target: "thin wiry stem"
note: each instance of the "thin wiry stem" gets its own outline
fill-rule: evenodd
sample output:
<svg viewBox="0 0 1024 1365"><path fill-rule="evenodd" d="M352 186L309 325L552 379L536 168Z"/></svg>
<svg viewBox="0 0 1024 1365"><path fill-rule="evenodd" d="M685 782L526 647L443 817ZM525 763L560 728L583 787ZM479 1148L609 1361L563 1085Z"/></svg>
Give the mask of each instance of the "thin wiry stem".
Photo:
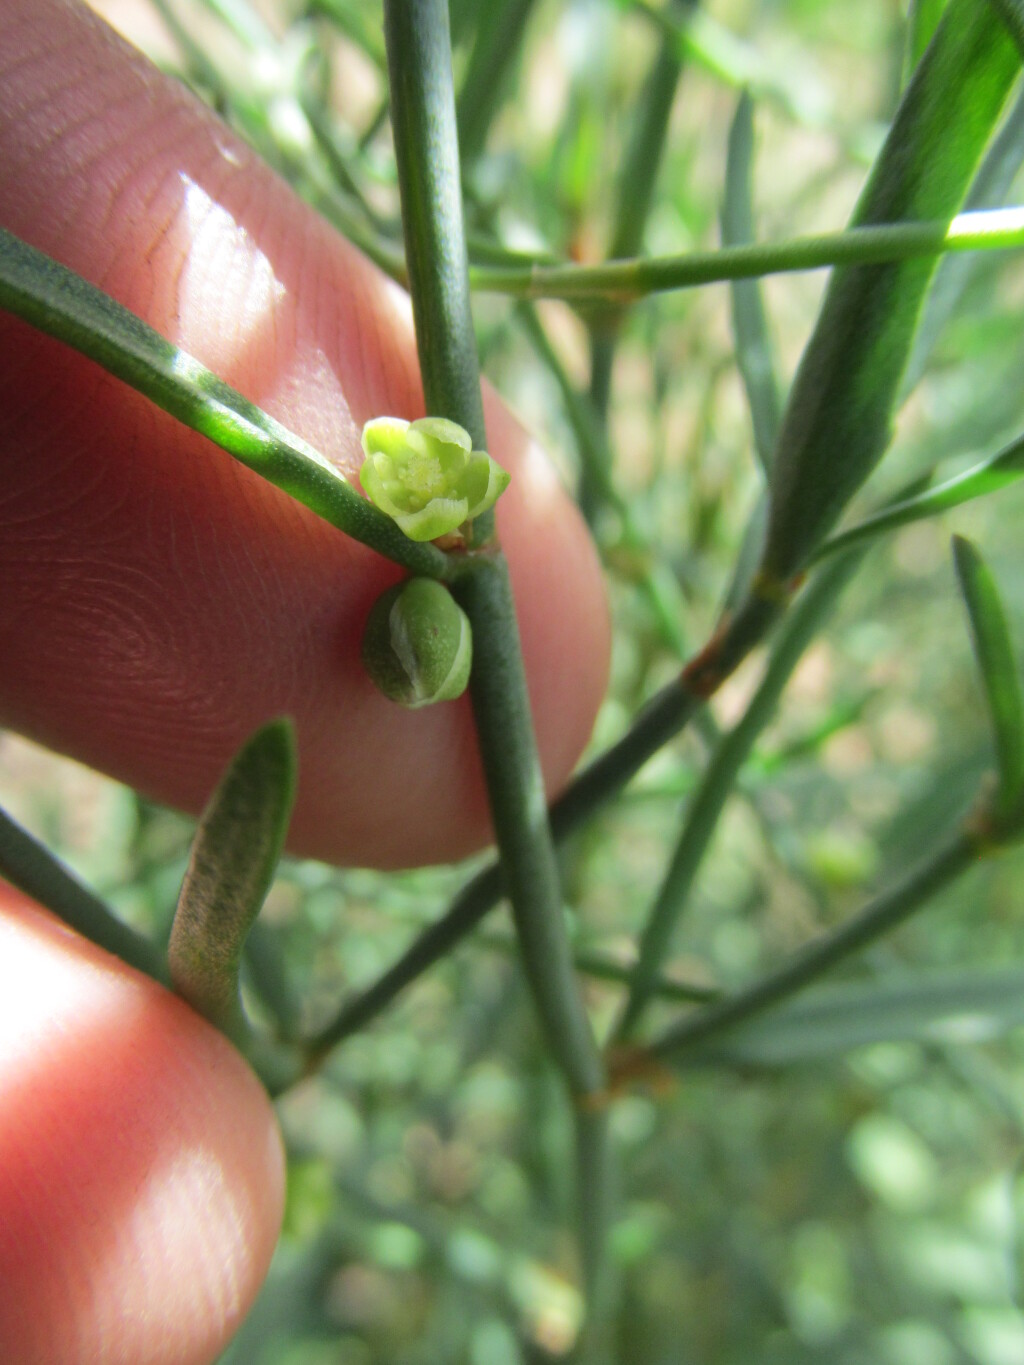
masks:
<svg viewBox="0 0 1024 1365"><path fill-rule="evenodd" d="M841 232L671 256L614 261L594 266L567 264L509 268L477 266L471 270L471 285L476 291L501 293L528 299L557 298L572 302L610 302L625 305L652 293L783 273L823 269L839 265L878 264L964 251L1014 249L1024 246L1024 206L959 214L950 221L929 221L854 227Z"/></svg>
<svg viewBox="0 0 1024 1365"><path fill-rule="evenodd" d="M608 1160L606 1118L590 1105L605 1089L604 1069L575 976L561 906L561 891L528 699L518 629L506 562L495 546L454 589L473 626L475 659L469 688L496 838L527 976L548 1046L583 1116L578 1127L577 1159L580 1169L601 1179ZM469 303L468 265L463 224L447 0L385 0L385 23L394 134L417 341L427 410L458 422L469 431L479 449L486 446L477 354ZM586 1199L581 1205L580 1234L585 1286L595 1286L601 1276L607 1225ZM490 517L475 538L485 546L494 534Z"/></svg>

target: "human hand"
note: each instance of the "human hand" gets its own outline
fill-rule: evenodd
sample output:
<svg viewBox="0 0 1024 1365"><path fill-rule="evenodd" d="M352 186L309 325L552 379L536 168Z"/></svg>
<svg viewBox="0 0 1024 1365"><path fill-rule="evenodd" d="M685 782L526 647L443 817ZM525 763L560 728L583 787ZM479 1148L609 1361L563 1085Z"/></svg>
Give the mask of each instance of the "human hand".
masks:
<svg viewBox="0 0 1024 1365"><path fill-rule="evenodd" d="M466 701L405 713L376 693L359 664L360 635L372 602L399 575L393 566L348 540L81 357L7 316L0 316L0 564L0 720L184 809L198 809L237 742L271 715L287 712L297 720L301 774L291 842L303 854L386 867L456 859L488 838L486 806ZM9 1095L0 1119L0 1357L20 1365L211 1360L237 1324L265 1272L281 1212L281 1152L270 1107L250 1072L220 1037L169 996L9 894L0 907L0 1075ZM423 412L407 299L338 238L187 93L154 70L83 8L56 0L0 0L0 222L94 281L353 473L360 459L359 430L369 416ZM497 519L512 571L542 761L550 788L564 781L587 737L607 676L607 618L595 559L584 529L539 452L492 394L486 399L491 452L514 474Z"/></svg>

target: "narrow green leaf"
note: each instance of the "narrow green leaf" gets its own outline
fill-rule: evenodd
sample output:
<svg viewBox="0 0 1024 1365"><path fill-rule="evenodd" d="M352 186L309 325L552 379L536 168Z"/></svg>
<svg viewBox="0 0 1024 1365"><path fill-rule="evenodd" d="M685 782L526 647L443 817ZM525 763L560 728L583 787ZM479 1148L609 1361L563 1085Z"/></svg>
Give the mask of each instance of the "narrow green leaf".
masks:
<svg viewBox="0 0 1024 1365"><path fill-rule="evenodd" d="M634 257L642 248L669 132L669 127L682 67L677 43L666 33L640 90L621 164L615 195L607 256L613 260ZM621 305L596 309L588 319L590 338L590 380L584 405L589 408L601 440L580 444L581 467L577 501L589 526L596 527L602 503L621 504L622 499L605 491L614 481L612 451L608 434L608 415L622 313ZM682 22L687 22L694 8L694 0L671 0L666 10Z"/></svg>
<svg viewBox="0 0 1024 1365"><path fill-rule="evenodd" d="M918 64L934 34L948 0L911 0L908 11L904 75L908 80Z"/></svg>
<svg viewBox="0 0 1024 1365"><path fill-rule="evenodd" d="M989 0L993 8L1002 18L1018 47L1022 55L1024 55L1024 3L1020 0Z"/></svg>
<svg viewBox="0 0 1024 1365"><path fill-rule="evenodd" d="M682 58L675 40L666 35L641 89L637 108L621 163L621 172L616 190L613 227L608 253L610 260L635 256L641 249L654 198L655 185L663 161L672 110L682 69ZM686 29L696 7L696 0L671 0L665 11L672 22Z"/></svg>
<svg viewBox="0 0 1024 1365"><path fill-rule="evenodd" d="M509 91L508 78L511 66L521 51L524 33L535 0L509 0L502 4L481 7L475 40L456 103L460 153L463 166L469 166L483 151L491 125Z"/></svg>
<svg viewBox="0 0 1024 1365"><path fill-rule="evenodd" d="M760 286L755 280L731 281L732 318L738 365L750 409L756 450L765 473L770 469L780 421L779 394ZM729 131L721 225L722 242L726 248L743 245L754 241L754 221L752 203L752 170L754 141L753 104L749 91L743 91Z"/></svg>
<svg viewBox="0 0 1024 1365"><path fill-rule="evenodd" d="M179 994L237 1042L245 1041L248 1030L238 994L239 967L245 940L270 886L282 850L294 796L296 759L293 726L283 717L269 723L256 732L235 757L213 795L199 823L176 910L168 950L171 978Z"/></svg>
<svg viewBox="0 0 1024 1365"><path fill-rule="evenodd" d="M675 1059L709 1045L714 1040L733 1033L818 982L825 973L901 925L976 862L980 851L975 831L962 828L930 851L928 858L838 926L812 940L777 967L766 972L745 987L683 1016L640 1052L642 1057L626 1057L619 1069L620 1077L635 1072L636 1062Z"/></svg>
<svg viewBox="0 0 1024 1365"><path fill-rule="evenodd" d="M718 21L704 8L698 8L690 21L684 25L674 18L668 6L651 4L646 0L632 0L632 7L644 15L654 26L674 40L682 57L688 57L719 81L738 90L747 88L776 102L795 120L813 126L822 126L830 121L830 102L827 94L809 71L800 71L798 80L791 72L764 58L757 49Z"/></svg>
<svg viewBox="0 0 1024 1365"><path fill-rule="evenodd" d="M939 264L925 303L901 386L899 402L903 401L919 382L940 335L957 308L970 282L986 258L978 253L955 253L945 255ZM997 136L989 147L973 181L964 204L964 212L972 214L1003 208L1017 173L1024 160L1024 93L1018 95Z"/></svg>
<svg viewBox="0 0 1024 1365"><path fill-rule="evenodd" d="M981 1043L1024 1025L1024 969L1015 967L937 972L910 979L885 980L827 988L765 1014L751 1024L679 1057L680 1064L721 1063L743 1066L779 1066L816 1061L877 1043L907 1041L947 1044Z"/></svg>
<svg viewBox="0 0 1024 1365"><path fill-rule="evenodd" d="M382 73L387 65L382 32L380 4L367 4L365 0L355 0L354 4L343 0L310 0L307 11L312 15L321 14L327 17Z"/></svg>
<svg viewBox="0 0 1024 1365"><path fill-rule="evenodd" d="M799 570L884 453L889 442L896 401L923 300L936 265L934 258L881 265L837 268L834 272L814 331L800 363L783 420L773 473L772 506L763 570L769 580L787 580ZM952 0L903 97L888 136L853 215L852 226L919 220L950 220L955 215L1019 69L1019 56L998 16L984 0Z"/></svg>
<svg viewBox="0 0 1024 1365"><path fill-rule="evenodd" d="M322 455L94 285L0 227L0 306L76 349L131 386L186 425L193 428L337 528L413 571L433 577L443 576L447 559L436 547L412 544L390 519L366 501Z"/></svg>
<svg viewBox="0 0 1024 1365"><path fill-rule="evenodd" d="M991 717L999 776L999 786L995 803L996 818L1007 817L1018 811L1024 791L1024 694L1005 615L995 580L976 547L963 537L955 536L953 542L956 571L969 616L975 652Z"/></svg>
<svg viewBox="0 0 1024 1365"><path fill-rule="evenodd" d="M73 929L124 961L158 980L166 982L167 976L161 954L154 944L117 918L105 903L84 885L42 844L0 809L0 876L55 914Z"/></svg>
<svg viewBox="0 0 1024 1365"><path fill-rule="evenodd" d="M877 536L906 524L933 516L1000 489L1017 481L1024 472L1024 437L1020 437L994 456L933 488L888 507L826 541L810 559L812 564L848 548L861 541Z"/></svg>

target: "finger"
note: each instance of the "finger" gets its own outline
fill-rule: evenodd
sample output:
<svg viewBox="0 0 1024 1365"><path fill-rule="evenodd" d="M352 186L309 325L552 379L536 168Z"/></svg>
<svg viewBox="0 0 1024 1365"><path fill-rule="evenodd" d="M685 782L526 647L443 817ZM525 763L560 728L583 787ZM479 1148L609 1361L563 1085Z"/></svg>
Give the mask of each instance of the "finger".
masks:
<svg viewBox="0 0 1024 1365"><path fill-rule="evenodd" d="M265 1276L280 1223L283 1201L283 1153L273 1110L258 1081L227 1041L171 994L86 941L9 888L0 886L0 1359L23 1365L109 1365L128 1360L154 1365L205 1365L216 1358L240 1323Z"/></svg>
<svg viewBox="0 0 1024 1365"><path fill-rule="evenodd" d="M0 317L0 582L0 720L182 809L198 809L240 739L273 714L291 713L298 723L301 775L291 845L305 854L384 866L449 860L490 837L467 700L407 713L375 693L358 660L361 631L372 602L398 575L393 566L330 528L90 363L4 315ZM413 418L423 411L407 297L329 229L179 85L159 74L84 8L57 0L2 0L4 40L0 48L0 215L5 225L100 285L352 473L360 461L359 433L366 418L387 413ZM549 788L561 786L585 743L607 679L608 625L598 568L586 532L537 447L490 393L486 405L491 451L514 475L497 520L512 572L542 761Z"/></svg>

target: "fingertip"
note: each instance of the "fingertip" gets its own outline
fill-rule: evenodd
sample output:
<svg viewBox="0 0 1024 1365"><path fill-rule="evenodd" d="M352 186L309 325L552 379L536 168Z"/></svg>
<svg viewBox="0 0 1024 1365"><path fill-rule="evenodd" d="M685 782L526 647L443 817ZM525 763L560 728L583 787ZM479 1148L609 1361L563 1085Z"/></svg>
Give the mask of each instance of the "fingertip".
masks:
<svg viewBox="0 0 1024 1365"><path fill-rule="evenodd" d="M79 937L32 903L5 887L0 895L0 1358L24 1365L106 1365L129 1360L154 1365L204 1365L215 1358L239 1325L265 1276L282 1218L284 1180L283 1147L272 1107L257 1079L226 1040L167 991Z"/></svg>
<svg viewBox="0 0 1024 1365"><path fill-rule="evenodd" d="M11 358L0 377L0 449L5 481L0 517L1 631L0 721L169 805L198 812L239 743L271 716L287 712L296 720L300 753L298 794L289 839L293 851L333 862L389 868L456 860L489 841L490 823L468 702L446 702L409 716L375 692L360 661L362 631L374 600L400 575L396 567L344 536L78 355L10 319L1 319L0 342ZM421 416L423 407L408 297L311 212L205 109L78 7L54 0L8 0L18 21L0 55L0 216L19 233L99 284L354 475L360 462L360 425L374 415ZM497 515L510 566L541 760L550 793L562 787L588 738L608 675L608 624L600 570L584 526L537 447L491 393L486 408L491 452L513 475Z"/></svg>

